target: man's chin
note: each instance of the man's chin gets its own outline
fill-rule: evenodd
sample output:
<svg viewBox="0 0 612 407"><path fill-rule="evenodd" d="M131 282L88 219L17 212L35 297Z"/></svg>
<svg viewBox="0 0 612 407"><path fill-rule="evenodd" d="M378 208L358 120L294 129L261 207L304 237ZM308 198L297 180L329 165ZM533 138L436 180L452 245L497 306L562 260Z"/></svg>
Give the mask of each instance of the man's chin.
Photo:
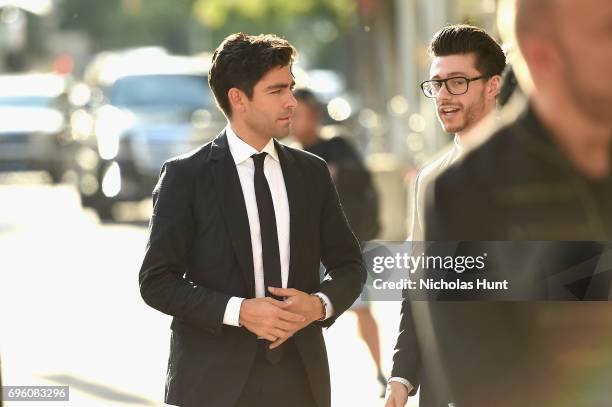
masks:
<svg viewBox="0 0 612 407"><path fill-rule="evenodd" d="M444 132L451 134L453 134L462 130L465 126L458 124L457 121L446 121L438 117L440 123Z"/></svg>
<svg viewBox="0 0 612 407"><path fill-rule="evenodd" d="M273 138L278 139L283 139L289 136L290 132L290 129L288 128L279 128L281 129L277 129L275 134L274 134Z"/></svg>
<svg viewBox="0 0 612 407"><path fill-rule="evenodd" d="M465 128L462 126L450 125L448 126L443 124L442 126L444 131L447 133L452 134L454 134L463 130Z"/></svg>

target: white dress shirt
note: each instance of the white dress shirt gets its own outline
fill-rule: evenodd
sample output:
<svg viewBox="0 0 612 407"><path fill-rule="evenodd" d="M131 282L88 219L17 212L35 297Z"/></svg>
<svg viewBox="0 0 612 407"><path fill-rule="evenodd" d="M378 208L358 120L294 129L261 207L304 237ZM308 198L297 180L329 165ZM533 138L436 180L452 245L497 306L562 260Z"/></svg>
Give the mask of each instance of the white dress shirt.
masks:
<svg viewBox="0 0 612 407"><path fill-rule="evenodd" d="M263 171L271 192L276 221L280 259L282 288L287 288L290 260L290 220L289 203L282 170L273 139L270 140L262 150L258 151L238 137L229 124L225 130L228 142L228 146L236 166L245 202L249 224L253 259L255 290L256 297L263 297L270 294L265 286L260 227L260 223L254 185L254 162L251 156L261 152L266 152ZM223 324L239 326L240 305L245 298L237 297L231 297L224 312ZM331 301L323 293L316 293L327 303L325 319L332 315Z"/></svg>

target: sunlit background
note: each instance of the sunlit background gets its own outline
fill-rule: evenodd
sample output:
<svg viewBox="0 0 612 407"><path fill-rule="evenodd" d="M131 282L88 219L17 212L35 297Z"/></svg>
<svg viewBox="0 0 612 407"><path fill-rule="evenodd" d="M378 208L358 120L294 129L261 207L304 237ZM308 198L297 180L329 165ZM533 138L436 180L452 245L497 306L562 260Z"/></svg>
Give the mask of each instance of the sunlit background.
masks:
<svg viewBox="0 0 612 407"><path fill-rule="evenodd" d="M440 131L430 99L422 97L418 84L427 77L429 63L426 48L432 34L447 23L469 22L481 26L498 38L496 0L171 0L0 0L0 350L3 385L70 385L71 406L161 405L169 341L169 318L147 307L139 297L137 275L146 239L146 222L150 212L150 195L163 161L212 139L225 126L225 119L217 110L206 80L211 52L225 36L238 30L252 34L274 32L286 38L298 48L299 58L294 70L297 86L310 88L326 105L325 136L343 135L359 150L373 173L381 202L382 239L405 240L408 222L408 185L417 170L451 139ZM330 356L333 406L382 406L374 365L365 345L358 338L354 314L348 312L325 334ZM399 303L373 303L372 310L380 328L383 371L389 375L399 315Z"/></svg>

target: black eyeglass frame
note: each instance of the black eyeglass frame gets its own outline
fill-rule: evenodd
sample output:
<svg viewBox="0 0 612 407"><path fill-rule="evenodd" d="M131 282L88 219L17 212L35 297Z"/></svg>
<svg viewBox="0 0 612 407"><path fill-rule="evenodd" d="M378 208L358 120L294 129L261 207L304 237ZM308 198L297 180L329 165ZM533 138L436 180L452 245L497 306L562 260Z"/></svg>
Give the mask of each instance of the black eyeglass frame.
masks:
<svg viewBox="0 0 612 407"><path fill-rule="evenodd" d="M425 91L425 85L429 83L436 83L440 84L440 90L443 84L449 93L456 96L466 94L469 90L469 86L471 82L490 77L486 75L480 75L480 76L469 78L461 76L456 76L444 79L436 79L423 81L420 85L422 91L425 96L429 98L433 98L436 96L434 95L429 96ZM454 93L448 88L447 81L454 79L464 79L466 82L466 90L461 93Z"/></svg>

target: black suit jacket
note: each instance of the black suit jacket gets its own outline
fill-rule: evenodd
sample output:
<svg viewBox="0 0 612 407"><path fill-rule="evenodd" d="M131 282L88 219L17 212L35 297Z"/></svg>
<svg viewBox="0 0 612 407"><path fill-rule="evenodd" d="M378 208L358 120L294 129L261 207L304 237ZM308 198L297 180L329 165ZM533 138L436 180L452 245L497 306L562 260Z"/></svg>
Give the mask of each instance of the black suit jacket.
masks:
<svg viewBox="0 0 612 407"><path fill-rule="evenodd" d="M226 134L222 133L211 142L188 154L167 161L162 168L160 179L153 193L153 213L150 224L150 235L139 277L141 294L146 303L160 311L173 316L171 327L172 332L165 398L167 403L188 406L230 407L236 402L247 379L256 351L256 336L244 328L224 325L222 321L228 300L233 296L254 298L255 290L250 233L245 203L235 164L229 150ZM319 407L330 406L330 389L328 365L321 327L328 326L351 305L361 291L365 276L365 270L357 240L349 228L324 161L311 154L290 148L275 141L286 187L290 211L290 264L288 286L309 293L320 291L328 296L334 307L334 316L323 322L314 323L295 334L295 343L303 361L314 397ZM326 267L329 278L320 283L319 270L320 260Z"/></svg>

